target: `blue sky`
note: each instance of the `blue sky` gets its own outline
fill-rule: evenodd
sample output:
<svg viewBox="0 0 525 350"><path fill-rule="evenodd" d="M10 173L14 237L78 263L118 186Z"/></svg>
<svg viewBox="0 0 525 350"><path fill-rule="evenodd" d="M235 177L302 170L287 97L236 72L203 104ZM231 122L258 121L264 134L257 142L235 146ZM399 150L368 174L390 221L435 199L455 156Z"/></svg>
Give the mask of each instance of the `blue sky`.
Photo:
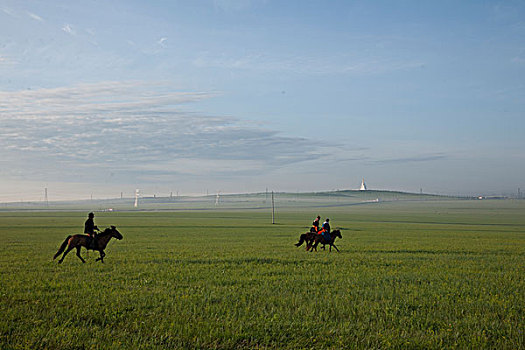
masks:
<svg viewBox="0 0 525 350"><path fill-rule="evenodd" d="M151 1L0 1L0 201L42 199L45 186L51 199L115 197L139 187L144 194L168 195L171 191L183 194L201 194L208 192L305 191L357 188L363 176L371 188L450 194L515 193L518 187L525 188L525 3L518 1L274 1L267 0Z"/></svg>

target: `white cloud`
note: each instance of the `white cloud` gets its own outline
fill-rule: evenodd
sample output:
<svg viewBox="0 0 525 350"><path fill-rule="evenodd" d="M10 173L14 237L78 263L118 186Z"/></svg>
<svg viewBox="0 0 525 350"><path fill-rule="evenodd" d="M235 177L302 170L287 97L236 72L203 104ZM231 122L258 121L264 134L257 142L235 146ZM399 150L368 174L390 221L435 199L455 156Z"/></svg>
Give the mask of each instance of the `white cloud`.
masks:
<svg viewBox="0 0 525 350"><path fill-rule="evenodd" d="M12 59L8 57L0 55L0 67L2 66L6 66L15 64L16 62Z"/></svg>
<svg viewBox="0 0 525 350"><path fill-rule="evenodd" d="M11 9L6 7L2 7L1 10L6 14L10 16L10 17L17 18L17 16L15 12Z"/></svg>
<svg viewBox="0 0 525 350"><path fill-rule="evenodd" d="M166 48L167 46L167 42L168 38L164 37L163 37L156 43L162 48Z"/></svg>
<svg viewBox="0 0 525 350"><path fill-rule="evenodd" d="M40 22L41 22L45 21L39 16L33 13L29 12L27 12L28 16L31 18Z"/></svg>
<svg viewBox="0 0 525 350"><path fill-rule="evenodd" d="M70 24L65 24L61 29L65 32L72 35L76 35L76 31L74 30Z"/></svg>
<svg viewBox="0 0 525 350"><path fill-rule="evenodd" d="M110 169L117 174L111 181L127 181L157 176L217 175L230 176L255 174L323 156L319 147L304 139L283 136L274 131L240 123L234 118L200 115L186 110L182 105L210 97L215 94L200 92L173 92L167 85L138 82L105 82L68 87L8 92L0 92L0 146L2 157L11 164L2 171L4 176L31 178L51 176L53 180L70 181L97 180Z"/></svg>
<svg viewBox="0 0 525 350"><path fill-rule="evenodd" d="M405 163L424 162L428 162L446 160L450 158L450 156L446 154L442 153L436 153L434 154L424 154L412 155L405 157L400 158L378 159L374 160L370 160L371 163L386 164L395 164L393 163L400 164Z"/></svg>

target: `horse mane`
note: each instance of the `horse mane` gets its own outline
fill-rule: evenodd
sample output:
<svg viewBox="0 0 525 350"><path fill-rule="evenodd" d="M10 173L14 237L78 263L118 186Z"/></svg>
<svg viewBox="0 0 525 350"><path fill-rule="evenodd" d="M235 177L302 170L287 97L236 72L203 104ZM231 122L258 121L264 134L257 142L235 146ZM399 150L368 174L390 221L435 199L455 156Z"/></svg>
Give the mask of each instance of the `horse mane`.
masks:
<svg viewBox="0 0 525 350"><path fill-rule="evenodd" d="M335 236L336 234L337 231L337 235L342 236L341 233L340 229L334 229L336 230L332 230L332 232Z"/></svg>
<svg viewBox="0 0 525 350"><path fill-rule="evenodd" d="M111 228L107 228L98 235L100 237L108 235L112 233L115 228L113 225Z"/></svg>

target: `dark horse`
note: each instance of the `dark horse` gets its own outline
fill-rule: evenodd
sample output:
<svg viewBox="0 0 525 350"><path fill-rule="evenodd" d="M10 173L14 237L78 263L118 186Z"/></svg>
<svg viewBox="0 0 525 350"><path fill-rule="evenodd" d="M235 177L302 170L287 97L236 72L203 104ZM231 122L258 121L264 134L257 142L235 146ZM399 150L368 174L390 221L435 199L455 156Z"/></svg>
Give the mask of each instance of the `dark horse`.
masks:
<svg viewBox="0 0 525 350"><path fill-rule="evenodd" d="M315 238L318 234L317 233L313 231L310 231L300 235L299 242L294 245L298 247L301 246L305 241L306 243L306 249L307 251L310 249L313 242Z"/></svg>
<svg viewBox="0 0 525 350"><path fill-rule="evenodd" d="M317 252L317 247L319 243L323 245L323 250L326 244L330 245L329 251L331 251L332 246L339 252L338 248L335 246L334 242L336 237L341 239L342 237L340 230L336 229L330 233L331 238L328 242L323 235L311 231L300 235L299 242L295 244L297 247L301 246L306 241L306 251L312 251L315 249Z"/></svg>
<svg viewBox="0 0 525 350"><path fill-rule="evenodd" d="M111 238L115 238L121 240L123 237L119 231L117 230L115 226L111 226L111 228L107 228L101 233L97 235L97 248L92 248L90 244L91 238L87 235L83 234L69 235L62 244L57 252L52 259L56 259L62 252L65 252L58 262L62 263L65 257L72 249L76 248L77 252L76 254L84 264L85 260L80 256L81 247L85 247L87 249L98 250L101 256L95 260L103 263L103 259L105 256L104 250Z"/></svg>
<svg viewBox="0 0 525 350"><path fill-rule="evenodd" d="M327 243L329 246L329 250L331 253L331 248L333 247L339 252L338 248L334 245L335 238L339 238L342 239L341 231L337 229L330 232L330 239L328 240L322 235L317 235L314 239L313 245L311 246L310 251L314 251L313 250L317 251L317 247L320 242L323 246L323 250L326 247L324 247Z"/></svg>

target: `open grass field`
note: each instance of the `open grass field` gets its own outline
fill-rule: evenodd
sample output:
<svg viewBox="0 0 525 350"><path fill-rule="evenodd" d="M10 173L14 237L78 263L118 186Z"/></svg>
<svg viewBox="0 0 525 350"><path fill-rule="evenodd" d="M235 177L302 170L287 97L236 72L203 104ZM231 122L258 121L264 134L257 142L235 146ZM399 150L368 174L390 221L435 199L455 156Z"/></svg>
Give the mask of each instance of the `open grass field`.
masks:
<svg viewBox="0 0 525 350"><path fill-rule="evenodd" d="M154 349L173 348L204 349L269 348L273 349L418 348L525 349L525 201L495 201L453 201L381 203L355 206L295 209L291 206L277 211L276 224L272 225L269 210L212 210L96 213L95 221L100 228L115 224L125 239L110 242L104 264L94 262L96 254L90 251L85 265L71 252L60 266L51 258L67 235L81 232L87 212L50 211L46 212L0 212L0 349ZM293 245L318 213L331 218L332 226L342 228L343 239L337 243L342 253L309 253Z"/></svg>

